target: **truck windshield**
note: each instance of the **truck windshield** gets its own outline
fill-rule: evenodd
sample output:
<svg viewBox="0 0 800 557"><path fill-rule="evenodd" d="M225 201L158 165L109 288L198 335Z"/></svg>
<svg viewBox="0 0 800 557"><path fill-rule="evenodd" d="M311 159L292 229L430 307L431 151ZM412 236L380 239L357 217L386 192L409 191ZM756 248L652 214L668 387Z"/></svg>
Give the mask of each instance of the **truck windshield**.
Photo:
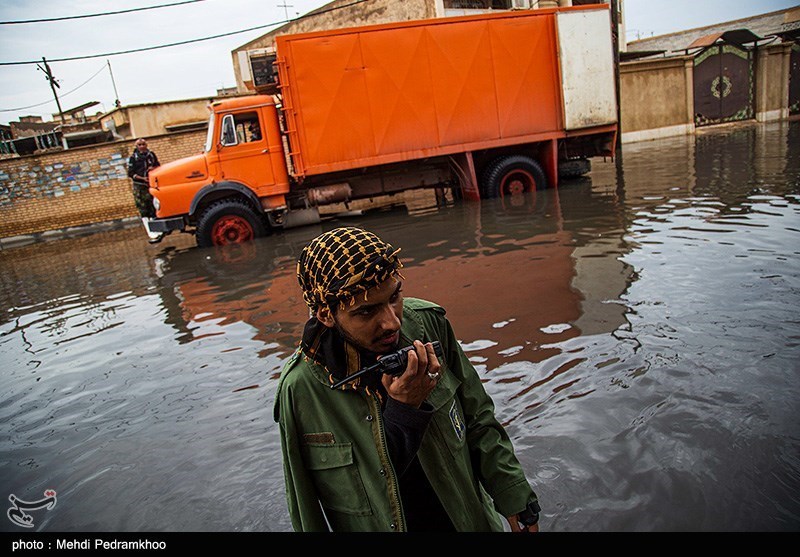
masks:
<svg viewBox="0 0 800 557"><path fill-rule="evenodd" d="M209 119L207 136L204 148L205 152L209 152L212 148L214 143L213 139L214 137L214 126L215 114L212 112L210 115Z"/></svg>

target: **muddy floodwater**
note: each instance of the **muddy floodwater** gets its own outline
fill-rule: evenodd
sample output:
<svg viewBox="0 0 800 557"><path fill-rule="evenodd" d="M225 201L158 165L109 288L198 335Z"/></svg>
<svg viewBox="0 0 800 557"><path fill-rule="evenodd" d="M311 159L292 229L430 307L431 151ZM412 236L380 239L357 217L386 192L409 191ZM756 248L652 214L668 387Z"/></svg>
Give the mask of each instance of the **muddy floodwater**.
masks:
<svg viewBox="0 0 800 557"><path fill-rule="evenodd" d="M623 167L597 160L590 177L510 203L457 203L438 208L374 212L281 233L233 250L198 249L190 236L171 236L155 247L147 244L143 231L135 227L0 251L0 460L2 499L40 500L47 488L57 491L56 507L31 511L37 531L289 531L278 435L271 411L280 368L297 345L307 314L294 276L295 259L303 245L321 231L345 224L367 227L403 250L406 295L435 300L446 308L460 341L483 379L542 505L542 529L552 531L799 530L800 518L800 122L768 125L749 124L702 131L696 136L624 145ZM0 531L24 531L9 520L3 507Z"/></svg>

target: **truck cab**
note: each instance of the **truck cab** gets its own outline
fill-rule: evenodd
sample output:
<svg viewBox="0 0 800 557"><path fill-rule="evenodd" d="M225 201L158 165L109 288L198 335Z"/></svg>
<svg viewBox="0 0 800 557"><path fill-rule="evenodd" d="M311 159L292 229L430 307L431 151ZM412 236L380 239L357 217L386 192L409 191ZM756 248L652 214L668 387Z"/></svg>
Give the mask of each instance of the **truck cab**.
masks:
<svg viewBox="0 0 800 557"><path fill-rule="evenodd" d="M211 103L207 138L202 154L165 164L150 173L150 189L156 208L157 219L150 223L152 231L168 232L192 226L196 228L198 244L202 246L244 242L263 234L268 226L264 218L264 211L278 209L286 205L285 196L289 191L289 178L287 173L275 99L263 94Z"/></svg>

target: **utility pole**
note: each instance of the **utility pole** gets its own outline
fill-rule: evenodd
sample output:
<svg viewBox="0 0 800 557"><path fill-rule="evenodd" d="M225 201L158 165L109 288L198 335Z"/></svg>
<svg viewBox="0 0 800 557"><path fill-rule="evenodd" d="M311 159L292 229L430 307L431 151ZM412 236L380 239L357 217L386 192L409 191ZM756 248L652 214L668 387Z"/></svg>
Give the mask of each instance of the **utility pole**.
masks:
<svg viewBox="0 0 800 557"><path fill-rule="evenodd" d="M618 202L622 203L625 198L625 181L623 161L623 153L621 137L622 133L621 118L620 85L620 56L619 43L620 39L619 34L619 0L610 0L612 32L612 38L614 61L614 70L616 90L617 124L617 133L615 149L616 190ZM622 40L626 40L623 36Z"/></svg>
<svg viewBox="0 0 800 557"><path fill-rule="evenodd" d="M283 7L285 12L285 17L286 21L289 21L290 19L288 13L288 8L293 7L295 7L293 5L285 4L279 4L278 7Z"/></svg>
<svg viewBox="0 0 800 557"><path fill-rule="evenodd" d="M49 66L46 61L45 57L42 57L44 67L38 64L37 65L38 69L44 72L53 92L58 109L62 125L66 125L65 118L56 92L56 88L60 88L60 85L54 77L51 71Z"/></svg>
<svg viewBox="0 0 800 557"><path fill-rule="evenodd" d="M115 102L114 104L115 108L119 108L121 105L114 78L112 70L110 63L110 62L107 58L107 63L112 83L113 88L115 93Z"/></svg>
<svg viewBox="0 0 800 557"><path fill-rule="evenodd" d="M612 32L612 39L614 62L614 70L616 90L616 103L618 122L618 128L616 146L617 157L621 158L621 148L622 144L621 139L622 132L621 123L621 115L620 111L621 107L620 98L620 59L619 14L619 4L618 0L610 0L610 4Z"/></svg>

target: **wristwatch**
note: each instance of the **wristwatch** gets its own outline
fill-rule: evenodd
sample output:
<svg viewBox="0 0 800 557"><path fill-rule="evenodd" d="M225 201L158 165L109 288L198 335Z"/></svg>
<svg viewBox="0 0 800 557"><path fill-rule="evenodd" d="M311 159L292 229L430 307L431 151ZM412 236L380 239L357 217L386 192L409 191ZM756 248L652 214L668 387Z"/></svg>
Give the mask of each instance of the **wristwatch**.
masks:
<svg viewBox="0 0 800 557"><path fill-rule="evenodd" d="M528 503L527 507L524 510L517 514L517 518L520 525L526 529L531 526L537 524L539 519L539 513L541 509L537 501L535 500Z"/></svg>

